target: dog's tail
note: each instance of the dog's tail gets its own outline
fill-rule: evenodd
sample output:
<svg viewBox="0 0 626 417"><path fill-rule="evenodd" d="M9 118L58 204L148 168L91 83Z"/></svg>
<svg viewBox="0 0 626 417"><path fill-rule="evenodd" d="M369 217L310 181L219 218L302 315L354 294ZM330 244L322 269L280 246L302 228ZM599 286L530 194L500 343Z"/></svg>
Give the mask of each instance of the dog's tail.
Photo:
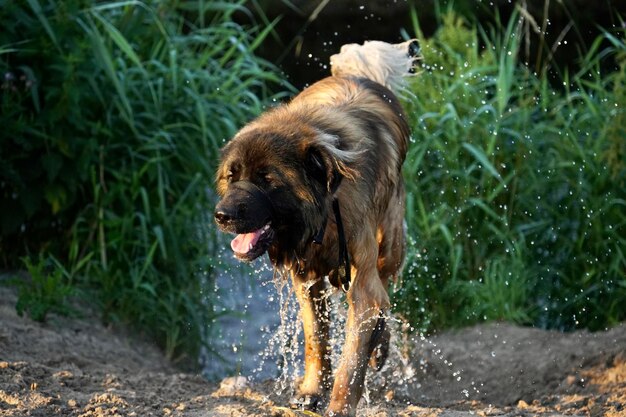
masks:
<svg viewBox="0 0 626 417"><path fill-rule="evenodd" d="M397 93L404 91L405 81L404 77L411 74L416 60L416 43L414 39L398 44L391 44L380 41L366 41L363 45L353 44L347 44L342 46L339 53L331 56L330 60L332 76L351 76L367 78L384 86Z"/></svg>

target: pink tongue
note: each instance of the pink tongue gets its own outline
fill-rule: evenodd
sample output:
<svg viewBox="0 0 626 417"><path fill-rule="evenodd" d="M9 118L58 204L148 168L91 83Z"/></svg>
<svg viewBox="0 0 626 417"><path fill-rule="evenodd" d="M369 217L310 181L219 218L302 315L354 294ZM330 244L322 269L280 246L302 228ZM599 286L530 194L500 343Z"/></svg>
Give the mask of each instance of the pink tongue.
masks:
<svg viewBox="0 0 626 417"><path fill-rule="evenodd" d="M249 252L250 248L254 246L258 241L262 231L262 228L253 232L242 234L237 235L231 242L231 247L234 252L244 254Z"/></svg>

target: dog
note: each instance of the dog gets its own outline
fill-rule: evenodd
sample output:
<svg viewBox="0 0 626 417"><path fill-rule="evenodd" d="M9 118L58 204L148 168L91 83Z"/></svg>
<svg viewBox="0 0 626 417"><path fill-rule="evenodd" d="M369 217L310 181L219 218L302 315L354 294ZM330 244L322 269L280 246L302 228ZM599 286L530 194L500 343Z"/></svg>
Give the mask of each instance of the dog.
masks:
<svg viewBox="0 0 626 417"><path fill-rule="evenodd" d="M406 117L394 92L402 89L403 77L410 73L414 59L410 52L412 41L394 45L378 41L359 44L344 45L339 54L331 56L331 75L305 89L289 102L271 109L245 126L223 147L216 177L216 188L220 199L215 208L214 219L222 231L236 235L230 244L235 256L242 261L251 261L267 252L274 267L288 270L299 302L305 342L305 371L291 405L313 409L320 407L332 387L326 411L326 416L353 416L362 393L367 364L379 370L388 353L389 333L383 316L390 306L386 285L401 273L405 252L405 233L404 229L405 193L401 170L408 146L410 133ZM333 377L329 355L327 306L321 296L328 286L326 276L330 284L345 291L348 308L345 341L339 363Z"/></svg>

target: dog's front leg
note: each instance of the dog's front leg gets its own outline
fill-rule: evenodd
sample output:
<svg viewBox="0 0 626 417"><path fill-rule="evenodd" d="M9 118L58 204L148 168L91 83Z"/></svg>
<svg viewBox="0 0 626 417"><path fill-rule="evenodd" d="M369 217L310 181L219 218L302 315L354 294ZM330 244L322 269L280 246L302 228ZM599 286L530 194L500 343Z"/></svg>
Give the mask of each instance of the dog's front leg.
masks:
<svg viewBox="0 0 626 417"><path fill-rule="evenodd" d="M303 325L305 348L305 369L304 376L297 390L296 395L292 401L293 405L299 408L316 409L330 386L331 374L331 367L328 344L329 324L327 302L323 297L324 281L313 277L307 277L297 274L293 274L292 279L298 301L300 305L300 314Z"/></svg>
<svg viewBox="0 0 626 417"><path fill-rule="evenodd" d="M326 416L354 416L358 402L362 394L367 364L372 350L372 337L377 338L376 331L380 331L379 319L381 311L385 311L389 306L389 299L374 264L371 268L356 271L355 278L347 295L348 307L348 315L346 325L346 337L339 366L337 369L329 406L326 412Z"/></svg>

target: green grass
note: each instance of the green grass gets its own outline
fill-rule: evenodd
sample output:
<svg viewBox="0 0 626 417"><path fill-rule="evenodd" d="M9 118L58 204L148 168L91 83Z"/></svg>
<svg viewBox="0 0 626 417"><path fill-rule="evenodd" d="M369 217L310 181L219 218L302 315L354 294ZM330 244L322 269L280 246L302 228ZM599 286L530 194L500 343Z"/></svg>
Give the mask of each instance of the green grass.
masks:
<svg viewBox="0 0 626 417"><path fill-rule="evenodd" d="M50 312L62 315L77 315L78 311L70 306L69 299L77 291L68 278L65 270L51 259L44 259L41 254L36 262L26 257L22 259L28 277L15 277L8 282L18 289L18 298L16 304L16 312L21 316L27 313L30 318L36 321L44 322Z"/></svg>
<svg viewBox="0 0 626 417"><path fill-rule="evenodd" d="M2 230L0 249L7 264L19 254L38 252L54 254L70 274L73 285L85 289L88 299L100 307L106 321L128 323L155 340L173 360L194 364L199 350L206 344L215 315L213 285L216 238L212 225L213 177L220 147L242 124L260 112L274 97L270 89L282 82L273 66L254 55L254 51L272 29L271 23L261 28L234 23L233 13L244 11L243 2L228 3L193 1L126 1L95 4L85 0L52 1L32 0L25 2L1 1L0 72L7 75L1 97L2 153L0 164L0 214Z"/></svg>
<svg viewBox="0 0 626 417"><path fill-rule="evenodd" d="M407 189L407 219L411 244L404 278L394 297L397 310L422 330L470 324L485 320L497 319L561 329L580 327L600 329L626 318L625 310L619 307L626 301L626 200L624 151L626 99L624 94L626 45L622 33L605 34L580 61L581 70L558 81L547 72L538 75L518 61L522 25L515 14L507 25L485 30L470 25L450 11L442 16L442 25L430 40L422 35L415 15L414 21L423 57L419 74L410 82L415 98L406 103L413 126L413 139L405 166ZM601 63L614 58L620 66L611 72L603 72Z"/></svg>

